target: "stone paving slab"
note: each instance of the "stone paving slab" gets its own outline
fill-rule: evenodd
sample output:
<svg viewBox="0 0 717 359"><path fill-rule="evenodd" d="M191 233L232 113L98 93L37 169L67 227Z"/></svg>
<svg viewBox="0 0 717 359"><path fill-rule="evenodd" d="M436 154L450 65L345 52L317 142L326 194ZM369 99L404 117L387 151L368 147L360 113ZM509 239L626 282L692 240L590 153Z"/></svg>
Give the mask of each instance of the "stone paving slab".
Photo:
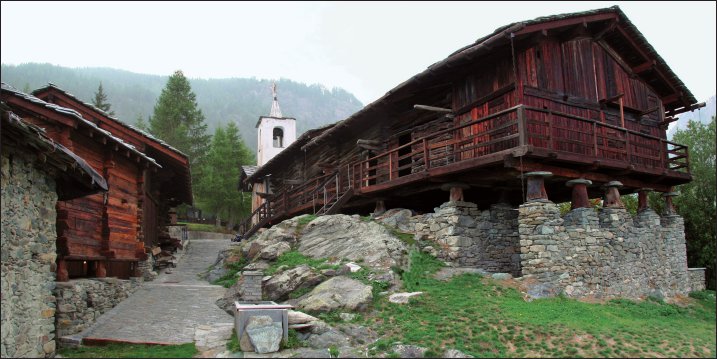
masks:
<svg viewBox="0 0 717 359"><path fill-rule="evenodd" d="M191 240L186 253L179 261L176 268L170 269L171 273L166 273L166 268L154 281L145 283L136 292L102 316L89 328L80 334L84 342L97 341L110 341L144 343L181 344L193 342L196 328L201 325L232 324L234 318L215 305L215 301L224 295L226 289L220 286L210 284L197 276L215 262L219 251L228 247L231 242L227 240L196 240Z"/></svg>

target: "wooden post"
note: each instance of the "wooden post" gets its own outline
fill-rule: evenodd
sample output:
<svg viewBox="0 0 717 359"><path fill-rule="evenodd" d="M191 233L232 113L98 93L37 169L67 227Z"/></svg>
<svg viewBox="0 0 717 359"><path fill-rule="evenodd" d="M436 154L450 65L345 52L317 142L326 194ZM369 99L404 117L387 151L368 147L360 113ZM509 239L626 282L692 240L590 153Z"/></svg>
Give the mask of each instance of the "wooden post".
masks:
<svg viewBox="0 0 717 359"><path fill-rule="evenodd" d="M536 201L549 201L545 188L544 183L544 179L552 176L553 174L551 172L539 171L534 172L530 172L524 175L528 178L527 185L527 202Z"/></svg>
<svg viewBox="0 0 717 359"><path fill-rule="evenodd" d="M427 139L425 138L424 137L422 141L423 145L424 167L424 171L426 171L430 168L429 163L429 155L428 150Z"/></svg>
<svg viewBox="0 0 717 359"><path fill-rule="evenodd" d="M526 122L525 115L525 106L521 105L517 110L518 127L519 139L519 146L524 146L526 143L526 127L525 120Z"/></svg>
<svg viewBox="0 0 717 359"><path fill-rule="evenodd" d="M637 190L638 194L638 210L637 208L638 213L642 212L648 209L649 209L648 197L648 193L654 191L652 188L641 188Z"/></svg>
<svg viewBox="0 0 717 359"><path fill-rule="evenodd" d="M69 279L69 275L68 273L66 261L63 259L59 259L57 260L56 281L59 282L67 282Z"/></svg>
<svg viewBox="0 0 717 359"><path fill-rule="evenodd" d="M587 190L587 186L592 184L592 181L584 179L575 179L567 182L565 186L572 187L572 192L571 209L582 208L589 208L591 207L588 196Z"/></svg>
<svg viewBox="0 0 717 359"><path fill-rule="evenodd" d="M598 140L597 123L595 122L593 122L593 135L594 155L597 159L598 155Z"/></svg>
<svg viewBox="0 0 717 359"><path fill-rule="evenodd" d="M100 260L96 262L96 277L99 278L104 278L107 276L106 263L105 261L101 260Z"/></svg>
<svg viewBox="0 0 717 359"><path fill-rule="evenodd" d="M603 205L604 208L625 208L625 207L621 200L619 191L618 189L624 185L618 181L611 181L604 185L605 191L605 199Z"/></svg>
<svg viewBox="0 0 717 359"><path fill-rule="evenodd" d="M624 117L624 109L623 98L621 95L619 98L620 111L621 125L622 128L625 128Z"/></svg>

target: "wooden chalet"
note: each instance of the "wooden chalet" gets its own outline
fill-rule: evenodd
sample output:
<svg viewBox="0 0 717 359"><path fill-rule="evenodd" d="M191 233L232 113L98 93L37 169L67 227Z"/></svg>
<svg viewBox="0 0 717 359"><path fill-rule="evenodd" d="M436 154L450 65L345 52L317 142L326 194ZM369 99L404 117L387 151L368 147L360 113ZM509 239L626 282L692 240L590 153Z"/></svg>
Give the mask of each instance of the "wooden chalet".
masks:
<svg viewBox="0 0 717 359"><path fill-rule="evenodd" d="M452 189L452 198L473 202L484 208L499 201L517 205L525 201L525 172L549 171L554 175L544 181L553 202L570 201L571 191L564 182L582 177L595 183L587 190L592 198L603 196L600 185L618 179L625 187L624 193L647 187L663 192L691 180L687 147L666 140L666 128L677 114L700 107L693 95L619 8L613 7L591 11L551 16L507 25L459 50L401 84L360 111L310 139L296 141L244 181L255 182L270 179L272 196L252 216L261 226L302 213L367 213L385 206L428 211L449 199L444 190ZM259 226L252 227L245 233L251 235Z"/></svg>
<svg viewBox="0 0 717 359"><path fill-rule="evenodd" d="M139 142L129 142L115 136L116 130L99 120L72 108L45 101L35 96L23 93L3 83L2 90L2 101L24 120L43 128L51 139L78 155L105 178L108 188L108 192L57 202L58 261L57 280L64 281L71 278L112 276L122 278L137 275L137 262L147 258L142 234L151 222L145 218L145 190L148 177L163 170L162 166L138 147Z"/></svg>
<svg viewBox="0 0 717 359"><path fill-rule="evenodd" d="M84 102L73 95L52 84L34 91L33 95L47 102L75 110L81 114L83 118L93 123L99 128L110 132L116 137L129 144L157 162L162 169L151 169L143 171L141 180L138 184L141 188L141 193L138 199L142 230L137 233L139 239L145 243L145 248L152 248L153 246L172 247L177 241L169 236L167 225L174 224L170 213L171 208L181 204L193 204L189 159L185 154L161 140L144 131L124 123L92 105Z"/></svg>

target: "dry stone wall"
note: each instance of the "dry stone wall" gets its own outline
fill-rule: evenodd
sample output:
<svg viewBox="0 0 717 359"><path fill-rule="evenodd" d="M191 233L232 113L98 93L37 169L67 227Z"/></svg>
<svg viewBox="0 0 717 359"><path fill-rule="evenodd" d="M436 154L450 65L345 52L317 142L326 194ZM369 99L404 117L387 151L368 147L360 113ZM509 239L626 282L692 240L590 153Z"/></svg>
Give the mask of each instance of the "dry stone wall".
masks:
<svg viewBox="0 0 717 359"><path fill-rule="evenodd" d="M57 301L56 321L57 325L57 337L75 334L81 332L94 323L97 318L117 305L140 287L142 278L133 278L129 280L123 280L115 278L94 278L90 279L74 279L67 282L56 282L55 294Z"/></svg>
<svg viewBox="0 0 717 359"><path fill-rule="evenodd" d="M8 150L3 146L1 173L2 230L1 253L2 330L0 348L0 357L44 357L54 355L56 345L54 330L55 299L52 293L55 277L54 270L56 255L56 214L55 207L57 199L54 179L33 165L34 159L31 155Z"/></svg>
<svg viewBox="0 0 717 359"><path fill-rule="evenodd" d="M414 217L412 221L418 238L436 242L441 249L437 252L439 258L456 263L460 266L477 267L490 272L506 272L516 276L520 276L520 248L518 230L518 216L516 211L506 204L496 204L485 210L478 209L476 204L468 202L452 201L443 204L435 209L435 213Z"/></svg>
<svg viewBox="0 0 717 359"><path fill-rule="evenodd" d="M603 208L598 212L590 208L575 208L562 219L558 206L548 201L535 201L521 205L519 209L519 225L522 271L524 278L534 281L532 296L543 296L564 293L569 296L605 298L618 297L638 298L648 296L662 297L688 293L690 289L687 268L683 218L674 215L661 217L651 210L645 210L633 219L624 208Z"/></svg>

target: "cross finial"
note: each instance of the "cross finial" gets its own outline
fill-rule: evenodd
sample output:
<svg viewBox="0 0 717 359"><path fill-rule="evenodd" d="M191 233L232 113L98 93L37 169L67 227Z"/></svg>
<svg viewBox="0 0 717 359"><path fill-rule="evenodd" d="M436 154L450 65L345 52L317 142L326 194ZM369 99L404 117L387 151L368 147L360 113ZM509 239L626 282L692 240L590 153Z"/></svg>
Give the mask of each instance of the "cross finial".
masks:
<svg viewBox="0 0 717 359"><path fill-rule="evenodd" d="M278 103L276 88L276 82L274 81L271 86L273 99L270 114L271 117L278 118L282 118L283 116Z"/></svg>

